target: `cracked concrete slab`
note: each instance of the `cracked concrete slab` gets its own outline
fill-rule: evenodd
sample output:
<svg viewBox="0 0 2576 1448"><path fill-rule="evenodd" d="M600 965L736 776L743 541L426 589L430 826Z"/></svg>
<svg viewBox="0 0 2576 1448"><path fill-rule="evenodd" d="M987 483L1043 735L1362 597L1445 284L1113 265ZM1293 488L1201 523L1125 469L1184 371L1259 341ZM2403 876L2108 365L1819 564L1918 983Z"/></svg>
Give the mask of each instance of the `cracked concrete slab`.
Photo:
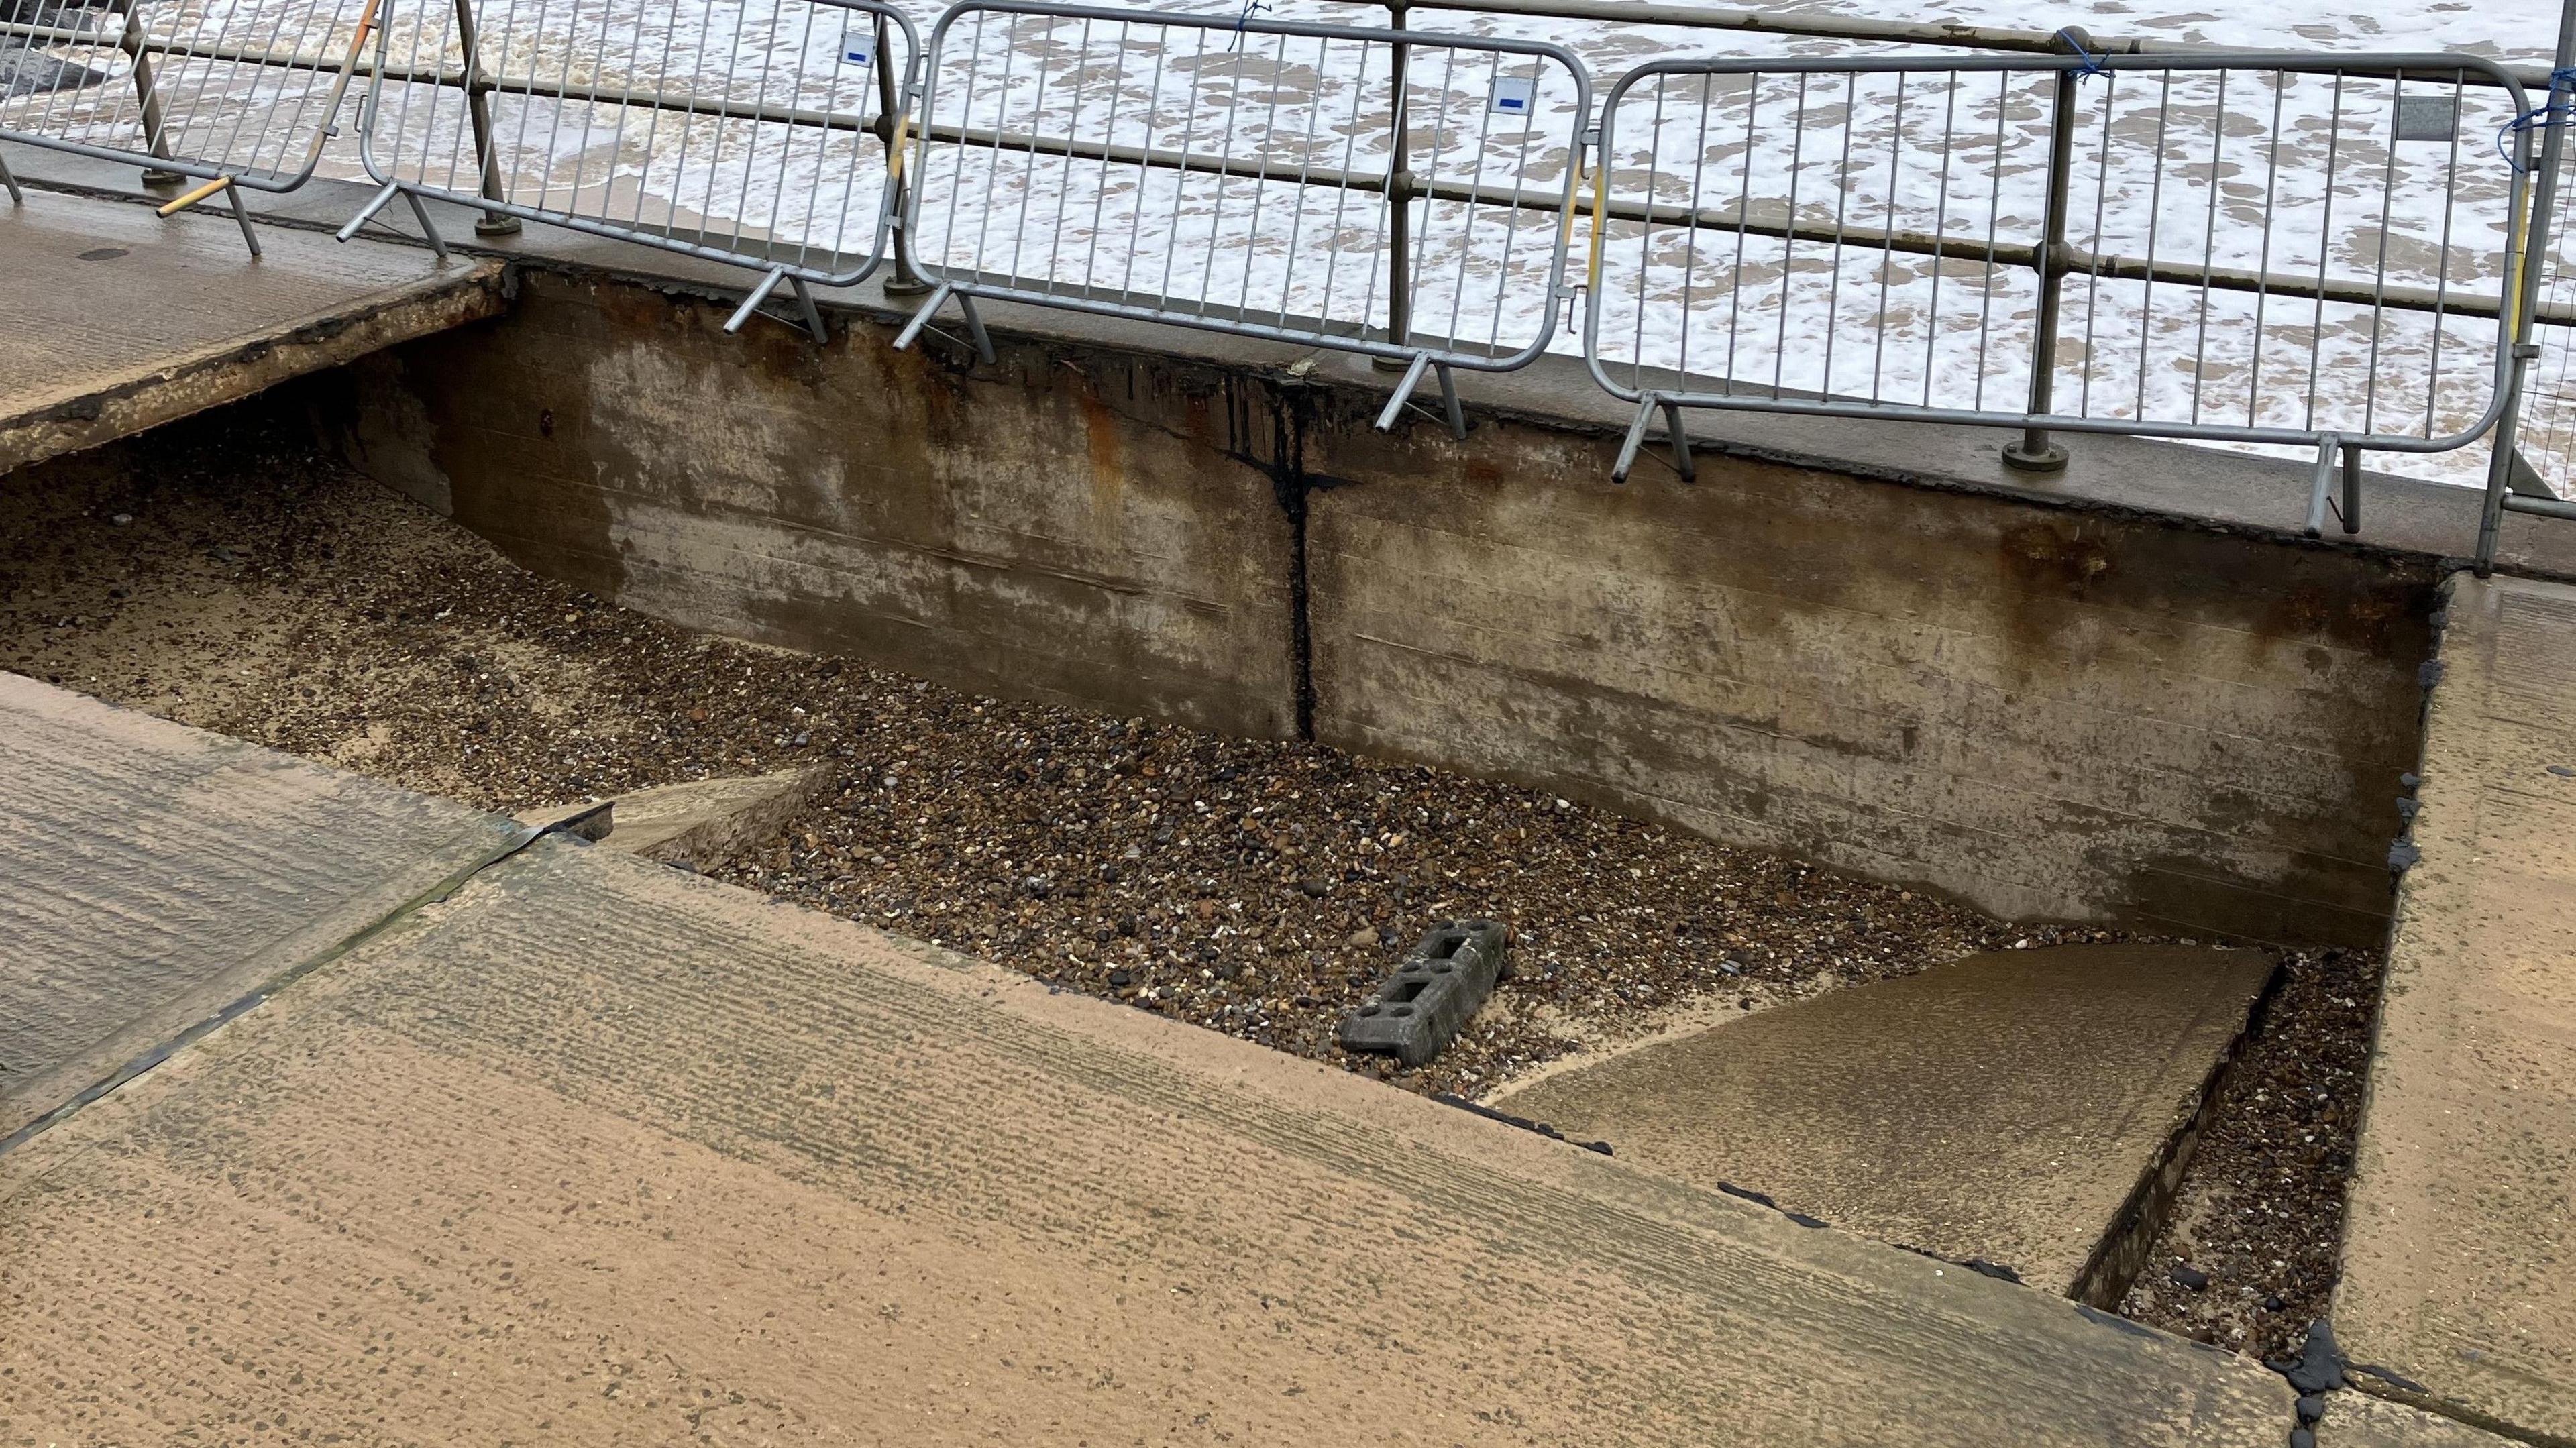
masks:
<svg viewBox="0 0 2576 1448"><path fill-rule="evenodd" d="M2428 715L2413 840L2422 858L2403 878L2357 1153L2333 1324L2360 1381L2374 1390L2555 1442L2576 1442L2576 723L2576 587L2499 577L2484 581L2455 574Z"/></svg>
<svg viewBox="0 0 2576 1448"><path fill-rule="evenodd" d="M0 1139L10 1136L268 981L320 960L412 899L462 877L510 846L520 833L509 821L70 693L14 674L0 673L0 960Z"/></svg>
<svg viewBox="0 0 2576 1448"><path fill-rule="evenodd" d="M1766 1010L1497 1094L1485 1104L1583 1139L1607 1140L1621 1160L1708 1189L1728 1182L1835 1225L1959 1260L1982 1257L2052 1291L2115 1302L2135 1264L2116 1255L2144 1248L2131 1209L2141 1191L2170 1190L2181 1166L2168 1149L2200 1108L2207 1082L2228 1057L2271 970L2268 957L2253 951L2124 944L2000 951Z"/></svg>
<svg viewBox="0 0 2576 1448"><path fill-rule="evenodd" d="M340 244L327 234L262 228L263 256L251 257L230 217L194 212L164 220L141 206L32 190L23 205L0 205L0 254L9 257L10 326L0 329L0 472L107 441L262 391L274 383L501 311L501 263L454 257L443 263L421 248L364 240Z"/></svg>
<svg viewBox="0 0 2576 1448"><path fill-rule="evenodd" d="M1362 1431L1386 1443L2278 1444L2291 1414L2287 1385L2250 1361L1663 1177L1359 1078L597 848L545 838L0 1157L0 1312L15 1373L0 1378L0 1438L158 1441L256 1422L372 1440L614 1442L1281 1442Z"/></svg>

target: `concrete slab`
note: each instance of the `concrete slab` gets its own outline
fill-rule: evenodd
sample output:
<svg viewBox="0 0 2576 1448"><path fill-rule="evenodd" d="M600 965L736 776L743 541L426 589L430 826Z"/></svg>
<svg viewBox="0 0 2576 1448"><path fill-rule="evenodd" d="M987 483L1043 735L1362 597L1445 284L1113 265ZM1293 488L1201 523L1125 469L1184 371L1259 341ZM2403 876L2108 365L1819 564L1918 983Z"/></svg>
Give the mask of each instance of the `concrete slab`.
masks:
<svg viewBox="0 0 2576 1448"><path fill-rule="evenodd" d="M2345 1391L2327 1396L2324 1412L2314 1431L2319 1448L2509 1448L2511 1441L2462 1422L2359 1392Z"/></svg>
<svg viewBox="0 0 2576 1448"><path fill-rule="evenodd" d="M2170 1192L2187 1157L2173 1149L2201 1106L2207 1081L2227 1058L2270 971L2259 952L2137 945L2102 945L1991 952L1924 972L1778 1007L1500 1093L1486 1104L1585 1140L1607 1140L1621 1160L1708 1189L1727 1182L1838 1226L1957 1259L1979 1258L2014 1269L2026 1282L2091 1301L2116 1301L2134 1272L2154 1215L2137 1211L2152 1191Z"/></svg>
<svg viewBox="0 0 2576 1448"><path fill-rule="evenodd" d="M2278 1444L2290 1419L2288 1387L2251 1362L1661 1177L1367 1081L598 849L543 839L0 1158L1 1436L13 1441L178 1441L203 1431L431 1442L1207 1442L1919 1444Z"/></svg>
<svg viewBox="0 0 2576 1448"><path fill-rule="evenodd" d="M8 258L6 292L10 326L0 330L0 471L135 432L259 391L275 383L501 310L500 263L459 257L442 264L420 248L368 240L341 245L325 234L264 229L264 256L252 259L228 216L188 213L166 220L131 204L32 191L22 205L0 204L0 254Z"/></svg>
<svg viewBox="0 0 2576 1448"><path fill-rule="evenodd" d="M774 834L810 797L822 778L820 771L792 770L763 775L718 777L630 791L603 801L612 807L609 832L597 841L603 848L665 863L685 862L699 869L709 868ZM600 807L595 802L521 812L522 822L536 826L573 818Z"/></svg>
<svg viewBox="0 0 2576 1448"><path fill-rule="evenodd" d="M2333 1324L2362 1385L2529 1436L2576 1442L2576 587L2518 580L2455 576L2429 714L2414 839L2422 860L2404 875L2359 1143Z"/></svg>
<svg viewBox="0 0 2576 1448"><path fill-rule="evenodd" d="M509 821L71 694L13 674L0 674L0 1139L5 1139L262 986L326 957L406 903L446 888L514 844L521 834Z"/></svg>

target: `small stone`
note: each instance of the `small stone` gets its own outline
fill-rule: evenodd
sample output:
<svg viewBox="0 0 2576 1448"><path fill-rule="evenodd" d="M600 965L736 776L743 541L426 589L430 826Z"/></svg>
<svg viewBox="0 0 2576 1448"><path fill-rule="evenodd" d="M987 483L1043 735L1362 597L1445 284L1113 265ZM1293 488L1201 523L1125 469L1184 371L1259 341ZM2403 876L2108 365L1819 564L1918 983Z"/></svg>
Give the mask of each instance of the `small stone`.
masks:
<svg viewBox="0 0 2576 1448"><path fill-rule="evenodd" d="M133 523L133 515L124 513L114 514L111 520L115 526L125 526Z"/></svg>
<svg viewBox="0 0 2576 1448"><path fill-rule="evenodd" d="M1330 890L1330 882L1321 877L1311 877L1301 882L1300 889L1311 898L1321 898Z"/></svg>
<svg viewBox="0 0 2576 1448"><path fill-rule="evenodd" d="M1377 933L1369 928L1354 930L1346 939L1345 944L1355 947L1365 947L1376 943Z"/></svg>
<svg viewBox="0 0 2576 1448"><path fill-rule="evenodd" d="M1133 980L1131 973L1123 969L1113 969L1108 975L1108 983L1114 988L1123 988L1131 984Z"/></svg>
<svg viewBox="0 0 2576 1448"><path fill-rule="evenodd" d="M2190 1291L2198 1292L2207 1288L2211 1280L2208 1274L2192 1267L2188 1264L2178 1262L2169 1269L2170 1281Z"/></svg>
<svg viewBox="0 0 2576 1448"><path fill-rule="evenodd" d="M2303 1427L2292 1431L2289 1437L2290 1448L2315 1448L2316 1441L2313 1432Z"/></svg>
<svg viewBox="0 0 2576 1448"><path fill-rule="evenodd" d="M2301 1425L2312 1425L2322 1418L2325 1404L2323 1398L2316 1394L2306 1394L2299 1397L2294 1405L2294 1410Z"/></svg>
<svg viewBox="0 0 2576 1448"><path fill-rule="evenodd" d="M2283 1310L2287 1305L2285 1300L2278 1293L2266 1296L2262 1305L2265 1311L2278 1313Z"/></svg>

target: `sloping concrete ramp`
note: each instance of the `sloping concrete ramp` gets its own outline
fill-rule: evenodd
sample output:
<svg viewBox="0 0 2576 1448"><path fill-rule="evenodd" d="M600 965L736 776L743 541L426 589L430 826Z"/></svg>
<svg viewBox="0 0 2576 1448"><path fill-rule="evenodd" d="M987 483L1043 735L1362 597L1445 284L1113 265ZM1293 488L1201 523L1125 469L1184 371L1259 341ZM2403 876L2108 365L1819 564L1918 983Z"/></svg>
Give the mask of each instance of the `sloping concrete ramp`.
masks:
<svg viewBox="0 0 2576 1448"><path fill-rule="evenodd" d="M2546 1442L2576 1442L2576 587L2522 580L2455 576L2427 723L2414 839L2422 858L2404 877L2356 1162L2333 1326L2363 1386Z"/></svg>
<svg viewBox="0 0 2576 1448"><path fill-rule="evenodd" d="M226 215L187 213L165 220L143 206L30 189L22 205L0 197L0 306L9 321L0 331L0 472L152 427L409 339L497 313L502 305L500 263L456 258L441 262L427 249L364 240L342 245L326 234L263 227L264 256L252 258Z"/></svg>
<svg viewBox="0 0 2576 1448"><path fill-rule="evenodd" d="M1775 1444L2279 1445L2293 1420L2287 1385L2251 1362L2088 1312L2057 1298L1786 1217L1370 1082L606 851L543 838L0 1157L0 1439L151 1443L241 1436L376 1442ZM122 735L135 774L183 747L139 729ZM85 924L46 916L31 926L38 946Z"/></svg>
<svg viewBox="0 0 2576 1448"><path fill-rule="evenodd" d="M269 983L316 963L411 902L449 888L524 838L511 822L49 687L18 675L0 674L0 960L0 1140L146 1061L155 1051Z"/></svg>
<svg viewBox="0 0 2576 1448"><path fill-rule="evenodd" d="M2149 1191L2170 1191L2186 1158L2175 1153L2271 971L2260 952L2121 944L1989 952L1910 976L1831 993L1657 1043L1499 1095L1492 1105L1583 1139L1607 1139L1622 1158L1705 1188L1725 1183L1766 1194L1783 1206L1885 1240L2008 1266L2032 1284L2095 1301L2116 1301L2152 1232L2132 1220Z"/></svg>

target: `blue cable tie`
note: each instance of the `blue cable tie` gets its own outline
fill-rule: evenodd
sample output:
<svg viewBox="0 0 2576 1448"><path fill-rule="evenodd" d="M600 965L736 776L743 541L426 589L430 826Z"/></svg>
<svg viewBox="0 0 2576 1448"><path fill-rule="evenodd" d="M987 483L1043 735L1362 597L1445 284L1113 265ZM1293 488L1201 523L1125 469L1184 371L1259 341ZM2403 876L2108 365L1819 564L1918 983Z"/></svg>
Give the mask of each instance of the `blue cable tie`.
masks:
<svg viewBox="0 0 2576 1448"><path fill-rule="evenodd" d="M2097 54L2089 51L2075 33L2071 26L2057 32L2055 37L2070 46L2083 63L2074 73L2079 81L2108 73L2106 64L2108 52Z"/></svg>
<svg viewBox="0 0 2576 1448"><path fill-rule="evenodd" d="M2576 66L2553 68L2549 74L2549 101L2532 109L2497 127L2496 146L2500 158L2518 173L2525 169L2515 161L2508 140L2509 136L2541 128L2566 125L2576 117L2576 98L2563 102L2555 99L2561 91L2576 91Z"/></svg>

